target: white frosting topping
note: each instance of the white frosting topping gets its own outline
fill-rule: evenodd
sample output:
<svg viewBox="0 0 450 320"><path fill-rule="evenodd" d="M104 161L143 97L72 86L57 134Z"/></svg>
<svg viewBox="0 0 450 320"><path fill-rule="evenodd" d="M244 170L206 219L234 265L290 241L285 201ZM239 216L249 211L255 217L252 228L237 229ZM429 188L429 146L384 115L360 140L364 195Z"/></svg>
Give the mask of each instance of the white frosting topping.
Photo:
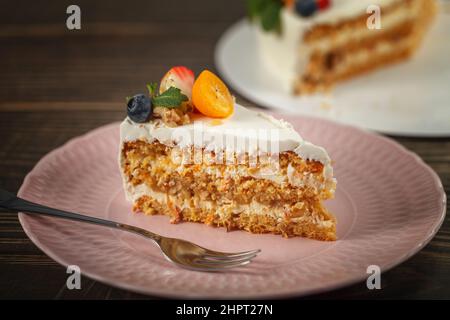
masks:
<svg viewBox="0 0 450 320"><path fill-rule="evenodd" d="M332 175L330 159L325 149L304 140L293 128L290 124L282 120L278 120L269 115L253 111L236 104L233 115L226 119L217 120L210 118L196 115L193 122L189 124L172 128L159 121L151 121L143 124L135 123L127 118L122 123L120 128L121 142L141 139L150 142L156 140L163 144L171 146L176 145L181 148L191 146L208 150L240 153L247 152L252 155L258 152L276 154L287 151L292 151L298 154L302 159L319 161L325 165L325 177Z"/></svg>
<svg viewBox="0 0 450 320"><path fill-rule="evenodd" d="M366 13L367 8L372 5L383 7L402 1L403 0L335 0L331 3L330 7L322 11L317 12L316 14L310 17L303 18L295 13L297 19L303 21L311 26L315 24L334 24L339 22L343 20L350 19Z"/></svg>

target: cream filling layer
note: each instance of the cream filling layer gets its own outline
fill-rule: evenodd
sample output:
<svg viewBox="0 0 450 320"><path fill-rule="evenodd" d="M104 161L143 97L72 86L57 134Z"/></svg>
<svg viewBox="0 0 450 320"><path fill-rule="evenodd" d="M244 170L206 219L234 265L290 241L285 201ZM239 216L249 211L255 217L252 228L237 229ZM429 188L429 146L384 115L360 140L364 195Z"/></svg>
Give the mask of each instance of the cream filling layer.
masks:
<svg viewBox="0 0 450 320"><path fill-rule="evenodd" d="M345 46L346 43L351 42L356 42L372 36L378 33L382 33L388 30L393 29L406 22L415 20L420 13L421 7L421 1L413 1L411 6L403 6L390 11L381 13L381 29L371 29L366 26L363 28L347 28L344 32L342 29L339 33L333 34L332 38L325 37L310 43L313 50L327 51L337 47ZM366 17L369 17L368 13Z"/></svg>
<svg viewBox="0 0 450 320"><path fill-rule="evenodd" d="M397 52L401 50L406 49L410 47L414 44L414 39L409 37L399 41L394 45L386 41L376 44L373 48L369 49L362 49L355 52L346 56L336 67L333 73L338 76L345 73L353 67L357 68L359 66L365 64L372 59L377 59L378 57L382 57L391 53L392 52Z"/></svg>

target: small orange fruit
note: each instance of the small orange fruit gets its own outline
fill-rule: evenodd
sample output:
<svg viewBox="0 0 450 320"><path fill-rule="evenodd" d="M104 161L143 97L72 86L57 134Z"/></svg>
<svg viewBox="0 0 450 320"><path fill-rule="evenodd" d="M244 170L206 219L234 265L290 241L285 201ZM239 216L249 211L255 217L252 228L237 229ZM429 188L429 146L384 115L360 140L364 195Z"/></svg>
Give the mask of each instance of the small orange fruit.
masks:
<svg viewBox="0 0 450 320"><path fill-rule="evenodd" d="M289 7L293 7L294 3L294 0L285 0L283 1L285 6Z"/></svg>
<svg viewBox="0 0 450 320"><path fill-rule="evenodd" d="M192 90L192 101L196 109L201 113L209 117L218 118L225 118L233 114L234 100L228 89L221 79L211 72L204 69L195 81Z"/></svg>

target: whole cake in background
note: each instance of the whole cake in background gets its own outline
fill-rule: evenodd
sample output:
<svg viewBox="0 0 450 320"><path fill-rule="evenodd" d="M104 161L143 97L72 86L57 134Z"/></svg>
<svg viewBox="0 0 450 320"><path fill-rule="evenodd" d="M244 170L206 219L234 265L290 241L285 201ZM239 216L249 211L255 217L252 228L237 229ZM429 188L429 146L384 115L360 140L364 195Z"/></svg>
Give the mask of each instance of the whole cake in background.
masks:
<svg viewBox="0 0 450 320"><path fill-rule="evenodd" d="M262 61L273 74L281 75L284 87L297 94L310 94L329 90L334 84L396 62L403 61L412 55L419 46L437 10L435 0L247 0L249 16L254 24L259 51ZM375 6L381 10L378 21L381 28L373 28L376 16Z"/></svg>
<svg viewBox="0 0 450 320"><path fill-rule="evenodd" d="M119 163L127 199L133 203L135 211L147 214L164 214L171 217L171 222L190 221L259 233L281 234L286 237L299 236L322 240L336 240L336 218L323 206L323 201L333 197L336 185L330 159L325 149L306 141L286 122L261 113L249 110L237 104L224 83L210 71L205 70L195 79L194 73L186 67L178 66L169 70L159 84L148 84L148 93L127 98L127 117L120 126L120 148Z"/></svg>

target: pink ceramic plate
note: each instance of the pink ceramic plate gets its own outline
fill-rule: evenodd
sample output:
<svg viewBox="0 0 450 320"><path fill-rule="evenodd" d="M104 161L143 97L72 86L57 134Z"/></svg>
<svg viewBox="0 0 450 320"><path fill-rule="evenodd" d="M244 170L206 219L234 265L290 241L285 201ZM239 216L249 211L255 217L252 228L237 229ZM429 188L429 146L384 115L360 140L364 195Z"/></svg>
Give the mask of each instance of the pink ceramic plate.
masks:
<svg viewBox="0 0 450 320"><path fill-rule="evenodd" d="M52 258L63 265L77 264L84 275L115 286L147 294L176 297L239 298L275 297L308 294L336 288L366 279L368 265L377 265L384 271L400 263L421 249L436 233L445 216L445 195L438 176L415 155L388 139L353 128L314 118L295 117L289 119L305 138L327 148L333 159L338 186L335 200L329 201L326 206L337 216L339 241L323 242L299 238L286 239L275 235L256 235L241 231L226 232L223 228L214 228L194 223L169 224L169 218L162 216L146 216L132 213L130 204L124 199L117 161L119 133L118 123L105 126L73 140L44 157L27 176L19 192L20 197L50 206L135 225L167 236L183 238L213 249L224 251L241 251L259 248L263 251L250 265L224 273L203 273L181 269L167 262L153 243L140 237L102 227L53 218L20 214L20 220L25 231L35 244Z"/></svg>

